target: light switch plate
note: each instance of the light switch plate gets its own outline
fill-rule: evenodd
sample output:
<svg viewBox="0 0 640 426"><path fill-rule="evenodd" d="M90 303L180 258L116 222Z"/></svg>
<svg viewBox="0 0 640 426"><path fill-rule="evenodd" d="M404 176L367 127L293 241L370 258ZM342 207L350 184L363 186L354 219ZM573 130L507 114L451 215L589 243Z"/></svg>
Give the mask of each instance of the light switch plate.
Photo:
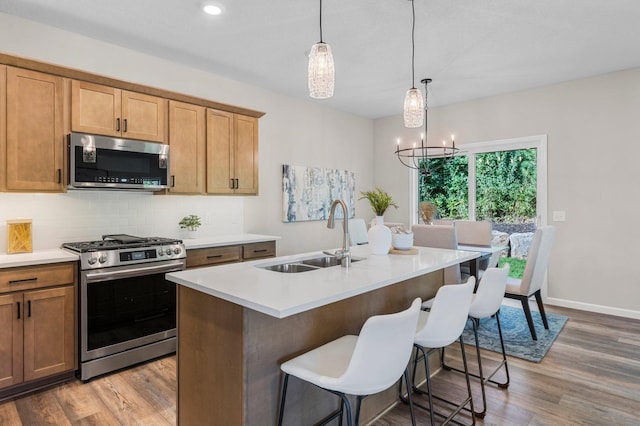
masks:
<svg viewBox="0 0 640 426"><path fill-rule="evenodd" d="M553 211L553 221L556 222L562 222L566 220L566 212L564 211Z"/></svg>

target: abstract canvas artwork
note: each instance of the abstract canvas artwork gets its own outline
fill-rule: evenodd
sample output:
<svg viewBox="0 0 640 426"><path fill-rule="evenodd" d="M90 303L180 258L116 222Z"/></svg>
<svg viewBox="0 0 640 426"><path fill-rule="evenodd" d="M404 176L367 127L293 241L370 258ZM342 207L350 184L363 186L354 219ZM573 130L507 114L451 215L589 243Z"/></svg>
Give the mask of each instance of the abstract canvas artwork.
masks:
<svg viewBox="0 0 640 426"><path fill-rule="evenodd" d="M283 222L292 222L322 220L328 219L332 202L337 199L342 199L347 205L348 217L353 218L355 214L355 175L353 171L324 168L317 168L301 166L283 165L283 179L282 183L283 193L283 211L282 218ZM338 207L336 211L336 218L343 218L342 210Z"/></svg>

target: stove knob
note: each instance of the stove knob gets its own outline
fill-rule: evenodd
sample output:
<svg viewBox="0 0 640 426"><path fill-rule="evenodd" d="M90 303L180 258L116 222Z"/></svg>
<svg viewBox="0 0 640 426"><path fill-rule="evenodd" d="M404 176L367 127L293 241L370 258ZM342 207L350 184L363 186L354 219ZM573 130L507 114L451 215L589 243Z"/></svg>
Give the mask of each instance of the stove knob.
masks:
<svg viewBox="0 0 640 426"><path fill-rule="evenodd" d="M87 261L89 265L93 265L97 262L97 258L93 257L91 257L87 259Z"/></svg>
<svg viewBox="0 0 640 426"><path fill-rule="evenodd" d="M172 251L170 248L167 248L166 250L166 254L169 255L171 255Z"/></svg>
<svg viewBox="0 0 640 426"><path fill-rule="evenodd" d="M98 260L101 264L105 263L107 260L107 255L104 254L100 256Z"/></svg>
<svg viewBox="0 0 640 426"><path fill-rule="evenodd" d="M181 248L177 247L175 249L174 247L173 253L177 255L181 253L182 249L181 251Z"/></svg>
<svg viewBox="0 0 640 426"><path fill-rule="evenodd" d="M157 252L159 256L165 255L164 254L164 253L163 249L158 249Z"/></svg>

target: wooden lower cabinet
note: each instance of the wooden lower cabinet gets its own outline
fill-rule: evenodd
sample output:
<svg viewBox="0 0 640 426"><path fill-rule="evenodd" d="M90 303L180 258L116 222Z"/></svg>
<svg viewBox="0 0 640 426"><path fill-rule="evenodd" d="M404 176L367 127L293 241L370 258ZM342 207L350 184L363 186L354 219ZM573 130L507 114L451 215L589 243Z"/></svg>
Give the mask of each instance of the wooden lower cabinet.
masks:
<svg viewBox="0 0 640 426"><path fill-rule="evenodd" d="M76 299L75 295L76 283L75 262L53 266L43 266L10 268L0 271L0 399L11 395L13 386L18 393L26 391L32 383L35 388L41 385L40 381L64 373L72 375L76 367ZM57 286L51 286L51 276L61 278ZM43 288L38 288L39 277ZM22 287L26 290L10 291Z"/></svg>
<svg viewBox="0 0 640 426"><path fill-rule="evenodd" d="M187 250L186 268L209 266L222 264L240 262L246 260L254 260L262 258L274 257L276 254L276 248L275 241L267 241L263 242L224 246L194 249Z"/></svg>

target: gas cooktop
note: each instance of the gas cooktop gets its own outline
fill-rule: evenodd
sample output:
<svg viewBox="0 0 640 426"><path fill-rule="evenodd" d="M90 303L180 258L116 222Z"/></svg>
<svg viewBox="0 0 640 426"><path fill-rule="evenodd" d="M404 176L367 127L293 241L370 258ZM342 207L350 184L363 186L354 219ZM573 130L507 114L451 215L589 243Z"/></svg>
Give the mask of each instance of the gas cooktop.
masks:
<svg viewBox="0 0 640 426"><path fill-rule="evenodd" d="M62 248L79 254L81 270L132 265L143 263L181 260L186 258L186 250L181 240L177 239L157 237L148 237L144 238L123 234L115 234L111 235L103 235L102 240L81 242L62 243Z"/></svg>
<svg viewBox="0 0 640 426"><path fill-rule="evenodd" d="M157 237L139 237L123 234L114 234L110 235L103 235L101 240L81 242L76 242L64 243L61 247L77 252L82 253L108 250L129 249L134 248L156 246L176 244L182 243L181 239L176 239Z"/></svg>

